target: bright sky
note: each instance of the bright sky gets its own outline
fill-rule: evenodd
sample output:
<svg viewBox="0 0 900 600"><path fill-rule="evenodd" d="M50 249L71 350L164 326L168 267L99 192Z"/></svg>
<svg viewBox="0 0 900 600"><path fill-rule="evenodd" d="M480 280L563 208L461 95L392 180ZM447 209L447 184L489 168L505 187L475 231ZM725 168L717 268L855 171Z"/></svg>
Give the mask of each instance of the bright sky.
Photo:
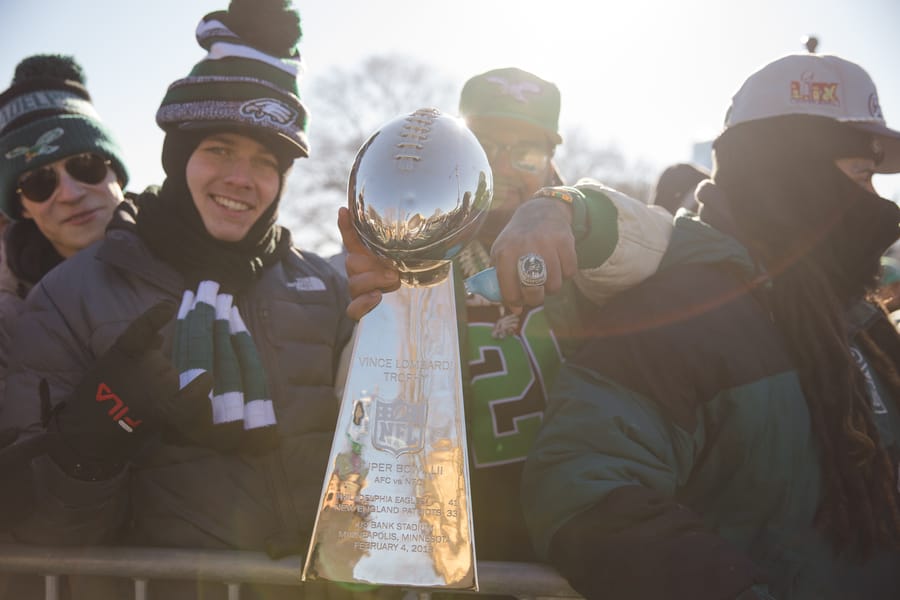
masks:
<svg viewBox="0 0 900 600"><path fill-rule="evenodd" d="M595 142L617 144L631 161L647 163L652 180L667 164L690 159L692 143L716 136L731 97L749 73L783 54L802 51L802 37L813 32L820 38L820 52L837 54L861 64L875 80L888 124L900 130L900 3L895 0L757 0L751 3L722 0L622 0L618 1L456 0L447 3L428 0L293 0L301 13L304 37L299 47L308 67L301 94L314 94L316 76L335 66L350 67L372 54L399 54L432 64L461 86L470 75L497 67L518 66L555 82L562 89L562 129L584 127ZM84 66L97 109L123 143L132 174L131 190L162 180L159 153L163 137L153 118L168 83L184 76L204 54L193 38L197 21L207 12L225 8L228 0L4 0L0 27L0 86L6 87L20 58L39 52L73 53ZM900 174L875 179L881 195L900 200Z"/></svg>

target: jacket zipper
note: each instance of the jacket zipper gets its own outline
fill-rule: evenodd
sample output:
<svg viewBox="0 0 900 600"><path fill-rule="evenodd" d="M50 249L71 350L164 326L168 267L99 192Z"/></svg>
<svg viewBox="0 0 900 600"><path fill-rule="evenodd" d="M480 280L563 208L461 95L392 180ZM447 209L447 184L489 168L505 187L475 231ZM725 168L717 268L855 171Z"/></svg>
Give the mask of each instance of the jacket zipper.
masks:
<svg viewBox="0 0 900 600"><path fill-rule="evenodd" d="M279 522L283 526L282 531L299 531L299 525L296 512L293 508L293 500L284 470L281 451L276 451L260 458L260 464L264 470L265 475ZM263 304L257 310L252 312L253 326L250 331L255 340L268 339L269 316L269 308ZM268 369L275 369L277 364L273 356L270 343L256 345L261 359L267 370L267 381L273 383L281 381L277 373L273 373ZM241 313L246 315L248 307L246 302L241 301ZM275 390L270 387L270 394L274 402Z"/></svg>

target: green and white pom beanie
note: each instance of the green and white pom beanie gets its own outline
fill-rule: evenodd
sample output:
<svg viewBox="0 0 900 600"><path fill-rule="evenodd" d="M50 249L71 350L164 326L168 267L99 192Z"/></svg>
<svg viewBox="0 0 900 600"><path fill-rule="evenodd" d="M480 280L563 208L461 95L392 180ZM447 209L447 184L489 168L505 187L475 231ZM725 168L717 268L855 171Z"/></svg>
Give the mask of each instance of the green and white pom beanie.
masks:
<svg viewBox="0 0 900 600"><path fill-rule="evenodd" d="M73 155L89 152L101 155L108 159L123 187L127 183L128 174L120 147L97 113L85 85L86 78L81 67L72 56L48 55L32 55L18 63L10 87L0 95L0 211L13 221L21 218L21 204L16 193L19 178L24 173Z"/></svg>
<svg viewBox="0 0 900 600"><path fill-rule="evenodd" d="M309 151L307 132L308 113L300 98L298 82L303 70L303 64L296 46L302 35L298 13L284 0L233 0L228 10L208 14L200 21L196 33L197 41L207 52L206 57L196 64L188 76L171 84L156 115L157 124L165 131L217 129L246 129L259 134L270 134L291 158L306 157Z"/></svg>

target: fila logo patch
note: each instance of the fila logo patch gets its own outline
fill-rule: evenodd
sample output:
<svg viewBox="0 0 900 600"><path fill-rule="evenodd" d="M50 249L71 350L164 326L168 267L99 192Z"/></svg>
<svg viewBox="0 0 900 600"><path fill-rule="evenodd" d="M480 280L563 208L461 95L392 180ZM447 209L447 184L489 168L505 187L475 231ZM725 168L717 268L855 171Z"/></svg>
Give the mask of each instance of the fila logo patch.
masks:
<svg viewBox="0 0 900 600"><path fill-rule="evenodd" d="M121 399L118 395L111 391L107 384L100 382L96 393L95 402L113 402L112 407L108 410L108 415L122 427L126 432L131 433L142 423L142 420L134 420L127 416L129 408Z"/></svg>
<svg viewBox="0 0 900 600"><path fill-rule="evenodd" d="M57 127L42 134L32 146L19 146L9 151L4 155L8 159L12 159L24 155L26 163L29 163L31 159L38 156L51 154L60 148L56 145L51 145L51 143L61 137L64 133L63 128Z"/></svg>
<svg viewBox="0 0 900 600"><path fill-rule="evenodd" d="M246 102L240 106L239 111L242 115L249 116L256 122L268 121L280 125L286 125L292 122L296 119L298 112L286 104L274 98L263 98Z"/></svg>
<svg viewBox="0 0 900 600"><path fill-rule="evenodd" d="M525 94L539 95L543 89L534 81L512 82L498 76L491 76L487 80L499 86L499 90L501 94L510 96L517 101L522 103L526 103L530 100Z"/></svg>
<svg viewBox="0 0 900 600"><path fill-rule="evenodd" d="M286 283L287 287L295 289L298 291L324 291L326 287L323 281L317 277L311 276L309 277L298 277L293 281Z"/></svg>

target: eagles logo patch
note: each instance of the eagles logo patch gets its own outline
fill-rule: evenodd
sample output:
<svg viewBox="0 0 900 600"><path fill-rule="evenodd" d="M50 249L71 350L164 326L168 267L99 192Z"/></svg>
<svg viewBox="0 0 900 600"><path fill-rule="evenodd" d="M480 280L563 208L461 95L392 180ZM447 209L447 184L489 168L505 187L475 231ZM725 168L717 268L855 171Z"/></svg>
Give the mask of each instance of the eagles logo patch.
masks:
<svg viewBox="0 0 900 600"><path fill-rule="evenodd" d="M273 98L262 98L246 102L240 106L239 110L240 114L247 116L258 122L270 122L282 126L287 125L294 121L298 115L297 111L283 102Z"/></svg>
<svg viewBox="0 0 900 600"><path fill-rule="evenodd" d="M528 95L539 95L543 89L536 83L531 81L517 82L512 82L498 76L488 77L488 81L497 85L499 94L509 96L518 102L523 103L528 103L529 99Z"/></svg>
<svg viewBox="0 0 900 600"><path fill-rule="evenodd" d="M60 126L42 134L32 146L19 146L7 152L4 156L8 159L12 159L24 155L26 163L29 163L34 157L51 154L60 148L50 143L58 139L64 134L64 130Z"/></svg>

